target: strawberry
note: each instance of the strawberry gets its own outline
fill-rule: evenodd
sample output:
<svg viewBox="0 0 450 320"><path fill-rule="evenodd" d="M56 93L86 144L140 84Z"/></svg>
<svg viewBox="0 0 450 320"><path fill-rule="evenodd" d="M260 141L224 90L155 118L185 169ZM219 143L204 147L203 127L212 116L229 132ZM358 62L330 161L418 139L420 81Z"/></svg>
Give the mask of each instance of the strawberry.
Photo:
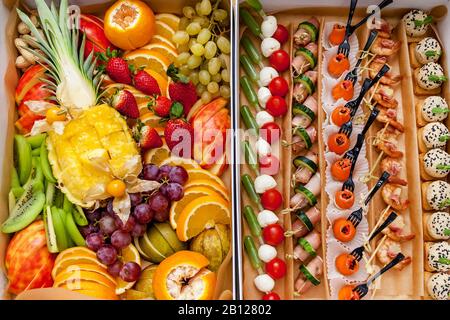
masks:
<svg viewBox="0 0 450 320"><path fill-rule="evenodd" d="M147 125L145 125L140 121L138 121L137 125L134 130L134 136L135 140L139 143L140 148L145 151L149 149L158 148L162 146L163 142L157 131L153 128Z"/></svg>
<svg viewBox="0 0 450 320"><path fill-rule="evenodd" d="M118 111L123 115L133 119L137 119L140 115L136 100L134 96L130 91L126 90L119 90L112 98L111 105Z"/></svg>
<svg viewBox="0 0 450 320"><path fill-rule="evenodd" d="M118 83L128 84L128 85L132 83L132 74L128 64L126 60L122 58L118 57L113 57L108 60L108 61L106 65L106 72L110 78L114 81Z"/></svg>
<svg viewBox="0 0 450 320"><path fill-rule="evenodd" d="M172 63L167 70L167 74L173 81L169 85L169 92L170 98L174 101L178 101L183 105L184 109L184 114L188 114L191 108L196 102L198 98L195 85L185 76L179 72L178 68L175 67Z"/></svg>
<svg viewBox="0 0 450 320"><path fill-rule="evenodd" d="M161 95L161 91L159 86L155 78L153 77L145 71L143 70L139 70L134 76L134 87L139 90L145 94L150 95Z"/></svg>
<svg viewBox="0 0 450 320"><path fill-rule="evenodd" d="M154 99L153 99L149 102L148 107L152 109L154 113L160 117L165 118L170 116L170 112L172 104L172 101L168 98L163 96L159 96Z"/></svg>
<svg viewBox="0 0 450 320"><path fill-rule="evenodd" d="M187 132L190 136L190 151L192 151L192 148L194 136L194 132L193 127L189 123L184 120L180 119L172 119L167 122L164 132L166 143L170 150L171 150L180 143L185 143L188 141L188 137L185 136ZM180 145L179 147L181 152L180 152L179 156L183 157L183 152L185 148ZM185 129L182 132L181 129ZM178 132L176 131L181 130Z"/></svg>

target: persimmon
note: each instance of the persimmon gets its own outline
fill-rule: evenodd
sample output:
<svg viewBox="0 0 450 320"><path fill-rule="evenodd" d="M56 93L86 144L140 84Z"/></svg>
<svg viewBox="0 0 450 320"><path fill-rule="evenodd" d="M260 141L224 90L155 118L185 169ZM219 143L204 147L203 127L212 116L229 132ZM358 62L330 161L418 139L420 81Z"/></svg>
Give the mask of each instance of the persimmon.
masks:
<svg viewBox="0 0 450 320"><path fill-rule="evenodd" d="M336 125L340 127L351 119L351 110L345 106L337 106L333 111L331 116L332 122Z"/></svg>
<svg viewBox="0 0 450 320"><path fill-rule="evenodd" d="M350 63L348 59L344 54L340 53L338 53L338 54L331 58L328 64L328 71L331 76L335 78L339 78L344 72L350 69Z"/></svg>
<svg viewBox="0 0 450 320"><path fill-rule="evenodd" d="M336 45L340 45L343 41L344 40L346 27L344 25L336 24L338 23L334 24L333 28L329 35L328 39L331 45L336 46Z"/></svg>
<svg viewBox="0 0 450 320"><path fill-rule="evenodd" d="M355 236L356 232L356 229L354 225L348 220L344 218L339 218L334 221L333 226L333 233L336 238L337 239L342 242L348 242L352 240Z"/></svg>
<svg viewBox="0 0 450 320"><path fill-rule="evenodd" d="M335 264L336 268L338 272L345 276L349 276L354 274L354 273L358 272L359 268L359 263L357 259L352 255L347 253L343 253L336 257Z"/></svg>
<svg viewBox="0 0 450 320"><path fill-rule="evenodd" d="M336 101L341 98L342 98L347 101L348 101L353 98L354 90L353 82L350 80L344 80L342 81L341 81L336 85L332 88L332 96L335 101Z"/></svg>

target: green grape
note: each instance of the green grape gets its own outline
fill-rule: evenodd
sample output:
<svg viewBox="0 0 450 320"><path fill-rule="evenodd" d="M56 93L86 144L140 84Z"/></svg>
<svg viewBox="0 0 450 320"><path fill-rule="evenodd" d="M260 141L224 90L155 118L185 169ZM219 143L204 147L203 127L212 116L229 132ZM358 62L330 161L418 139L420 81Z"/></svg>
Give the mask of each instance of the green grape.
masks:
<svg viewBox="0 0 450 320"><path fill-rule="evenodd" d="M195 8L197 15L201 16L200 12L201 12L200 6L201 4L199 1L197 4L196 2Z"/></svg>
<svg viewBox="0 0 450 320"><path fill-rule="evenodd" d="M189 21L191 20L185 17L182 17L180 20L178 27L178 31L184 31L186 29L187 25L189 25L191 21Z"/></svg>
<svg viewBox="0 0 450 320"><path fill-rule="evenodd" d="M220 49L222 53L229 54L231 49L230 48L230 42L227 38L223 36L219 36L219 37L217 40L217 45L219 49Z"/></svg>
<svg viewBox="0 0 450 320"><path fill-rule="evenodd" d="M208 70L211 75L215 75L216 74L220 71L221 65L220 59L218 58L213 58L209 60L208 66Z"/></svg>
<svg viewBox="0 0 450 320"><path fill-rule="evenodd" d="M191 36L196 35L200 32L201 28L201 27L200 23L193 21L195 22L191 22L186 28L186 32Z"/></svg>
<svg viewBox="0 0 450 320"><path fill-rule="evenodd" d="M223 9L217 9L213 11L212 16L214 20L220 22L226 19L228 15L227 11Z"/></svg>
<svg viewBox="0 0 450 320"><path fill-rule="evenodd" d="M188 66L189 65L183 65L179 67L179 72L184 75L187 76L189 75L191 71L190 70Z"/></svg>
<svg viewBox="0 0 450 320"><path fill-rule="evenodd" d="M205 93L206 87L207 86L205 86L200 83L198 85L197 83L196 92L198 96L201 96L204 91Z"/></svg>
<svg viewBox="0 0 450 320"><path fill-rule="evenodd" d="M222 80L225 82L229 83L230 81L230 74L228 70L229 69L222 69L221 74Z"/></svg>
<svg viewBox="0 0 450 320"><path fill-rule="evenodd" d="M209 72L205 70L201 70L199 73L199 82L205 86L209 84L211 79L210 74Z"/></svg>
<svg viewBox="0 0 450 320"><path fill-rule="evenodd" d="M188 52L189 54L190 48L189 50L189 45L187 42L186 44L180 45L177 46L177 50L179 54L181 53Z"/></svg>
<svg viewBox="0 0 450 320"><path fill-rule="evenodd" d="M187 18L192 19L196 14L196 12L194 8L189 6L187 6L182 9L183 15Z"/></svg>
<svg viewBox="0 0 450 320"><path fill-rule="evenodd" d="M206 59L210 59L214 57L216 54L217 50L217 46L215 42L213 41L208 41L205 45L205 54L204 54Z"/></svg>
<svg viewBox="0 0 450 320"><path fill-rule="evenodd" d="M211 37L211 33L209 29L205 28L203 28L199 33L197 37L197 42L202 44L203 45L207 43L210 39Z"/></svg>
<svg viewBox="0 0 450 320"><path fill-rule="evenodd" d="M211 81L213 82L210 82L207 86L207 90L212 94L214 94L218 92L219 90L219 86L217 82Z"/></svg>
<svg viewBox="0 0 450 320"><path fill-rule="evenodd" d="M189 41L189 34L185 31L179 31L175 32L172 38L172 39L175 44L180 45L187 44Z"/></svg>
<svg viewBox="0 0 450 320"><path fill-rule="evenodd" d="M221 66L223 69L228 68L228 67L230 63L230 56L226 54L221 54L219 57L219 58L221 62Z"/></svg>
<svg viewBox="0 0 450 320"><path fill-rule="evenodd" d="M195 22L199 23L202 28L208 28L209 26L209 19L203 16L199 16L201 17L195 17L193 20L193 22Z"/></svg>
<svg viewBox="0 0 450 320"><path fill-rule="evenodd" d="M210 92L206 91L204 91L201 95L202 102L206 104L207 103L208 103L212 100L212 96Z"/></svg>
<svg viewBox="0 0 450 320"><path fill-rule="evenodd" d="M202 58L198 56L192 55L191 55L188 60L187 65L190 70L195 69L199 67L202 63Z"/></svg>
<svg viewBox="0 0 450 320"><path fill-rule="evenodd" d="M220 27L224 28L228 28L230 25L230 20L228 19L224 19L224 20L219 22Z"/></svg>
<svg viewBox="0 0 450 320"><path fill-rule="evenodd" d="M225 98L229 98L231 94L230 89L231 88L227 85L222 85L220 88L220 95Z"/></svg>
<svg viewBox="0 0 450 320"><path fill-rule="evenodd" d="M208 60L204 60L200 67L200 70L208 70Z"/></svg>
<svg viewBox="0 0 450 320"><path fill-rule="evenodd" d="M198 43L196 43L190 47L191 52L195 55L200 57L204 55L205 49L203 45Z"/></svg>
<svg viewBox="0 0 450 320"><path fill-rule="evenodd" d="M212 81L216 82L218 83L222 81L222 78L220 73L218 73L216 74L211 77Z"/></svg>
<svg viewBox="0 0 450 320"><path fill-rule="evenodd" d="M199 15L207 16L211 13L212 9L211 2L208 0L202 0L200 3L199 9L198 14L199 12Z"/></svg>
<svg viewBox="0 0 450 320"><path fill-rule="evenodd" d="M182 53L181 53L177 56L176 61L177 65L180 66L187 63L188 59L189 59L190 55L188 52L184 52Z"/></svg>
<svg viewBox="0 0 450 320"><path fill-rule="evenodd" d="M199 83L199 73L194 71L195 72L191 72L191 74L189 76L190 82L191 80L193 84L196 85Z"/></svg>
<svg viewBox="0 0 450 320"><path fill-rule="evenodd" d="M196 38L190 38L189 43L188 41L189 48L190 50L190 46L191 47L197 43Z"/></svg>

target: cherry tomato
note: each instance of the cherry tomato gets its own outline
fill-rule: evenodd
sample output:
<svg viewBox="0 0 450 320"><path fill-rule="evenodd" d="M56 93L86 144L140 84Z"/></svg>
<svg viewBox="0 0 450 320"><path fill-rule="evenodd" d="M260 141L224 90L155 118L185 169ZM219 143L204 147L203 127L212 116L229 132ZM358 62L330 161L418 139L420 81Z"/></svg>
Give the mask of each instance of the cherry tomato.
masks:
<svg viewBox="0 0 450 320"><path fill-rule="evenodd" d="M282 299L280 297L277 293L273 292L270 292L266 294L262 297L262 300L278 300Z"/></svg>
<svg viewBox="0 0 450 320"><path fill-rule="evenodd" d="M341 98L342 98L347 101L348 101L353 98L354 91L353 82L349 80L344 80L335 85L332 89L332 95L334 100L336 101Z"/></svg>
<svg viewBox="0 0 450 320"><path fill-rule="evenodd" d="M265 266L266 272L269 275L274 279L280 279L285 276L287 267L286 268L286 263L281 259L276 257L268 262Z"/></svg>
<svg viewBox="0 0 450 320"><path fill-rule="evenodd" d="M333 27L332 32L330 32L329 39L330 44L334 46L339 45L343 42L345 34L345 26L335 23Z"/></svg>
<svg viewBox="0 0 450 320"><path fill-rule="evenodd" d="M279 72L283 72L287 70L290 66L290 57L288 53L284 50L280 49L271 54L270 58L269 56L269 61L272 67L276 69Z"/></svg>
<svg viewBox="0 0 450 320"><path fill-rule="evenodd" d="M280 164L279 159L275 156L272 154L268 154L270 155L263 156L259 158L259 160L260 170L261 174L274 175L278 173L279 172Z"/></svg>
<svg viewBox="0 0 450 320"><path fill-rule="evenodd" d="M285 237L283 228L278 224L273 224L266 226L263 230L263 238L265 243L274 246L276 246L282 243Z"/></svg>
<svg viewBox="0 0 450 320"><path fill-rule="evenodd" d="M335 180L342 182L346 181L349 178L350 174L351 164L351 160L349 159L340 159L333 164L331 168L331 174Z"/></svg>
<svg viewBox="0 0 450 320"><path fill-rule="evenodd" d="M266 109L268 113L275 117L282 116L286 114L288 109L287 106L286 102L284 98L279 96L271 96L268 100L266 104Z"/></svg>
<svg viewBox="0 0 450 320"><path fill-rule="evenodd" d="M279 139L281 135L281 130L277 123L273 122L268 122L263 125L260 129L260 136L268 142L269 144L276 143Z"/></svg>
<svg viewBox="0 0 450 320"><path fill-rule="evenodd" d="M282 77L278 76L278 77L273 78L271 82L269 83L268 88L273 96L278 96L285 97L289 90L289 87L287 81Z"/></svg>
<svg viewBox="0 0 450 320"><path fill-rule="evenodd" d="M353 290L355 286L351 285L344 285L339 291L338 296L338 300L360 300L360 298L359 294L355 291L353 291Z"/></svg>
<svg viewBox="0 0 450 320"><path fill-rule="evenodd" d="M349 276L359 271L359 264L355 257L352 255L347 253L343 253L336 257L335 264L336 268L341 274L345 276Z"/></svg>
<svg viewBox="0 0 450 320"><path fill-rule="evenodd" d="M340 127L351 119L351 113L350 109L344 106L337 106L333 111L331 117L332 121L335 125Z"/></svg>
<svg viewBox="0 0 450 320"><path fill-rule="evenodd" d="M349 190L345 189L346 190L340 190L336 192L335 197L335 202L337 206L341 209L350 209L353 205L355 200L353 192Z"/></svg>
<svg viewBox="0 0 450 320"><path fill-rule="evenodd" d="M281 207L282 203L282 196L280 192L276 189L274 188L266 191L261 195L261 202L263 207L267 210L275 211Z"/></svg>
<svg viewBox="0 0 450 320"><path fill-rule="evenodd" d="M343 133L334 133L329 136L328 143L328 147L330 151L335 152L335 153L340 155L342 154L350 148L350 139Z"/></svg>
<svg viewBox="0 0 450 320"><path fill-rule="evenodd" d="M346 219L344 218L339 218L334 221L333 226L333 233L336 238L337 239L342 242L347 242L352 241L356 233L356 229L352 223Z"/></svg>
<svg viewBox="0 0 450 320"><path fill-rule="evenodd" d="M335 78L339 78L345 71L350 69L350 64L348 58L342 53L338 53L337 55L331 58L328 64L328 71L331 76Z"/></svg>
<svg viewBox="0 0 450 320"><path fill-rule="evenodd" d="M280 44L284 44L289 38L289 33L286 27L280 24L278 24L275 32L272 36L272 37L280 42Z"/></svg>

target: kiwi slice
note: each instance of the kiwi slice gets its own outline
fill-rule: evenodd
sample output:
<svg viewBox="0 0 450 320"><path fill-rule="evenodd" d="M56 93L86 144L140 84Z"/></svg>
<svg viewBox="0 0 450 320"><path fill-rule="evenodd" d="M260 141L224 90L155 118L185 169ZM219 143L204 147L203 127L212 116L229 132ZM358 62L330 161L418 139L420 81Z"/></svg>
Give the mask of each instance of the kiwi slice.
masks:
<svg viewBox="0 0 450 320"><path fill-rule="evenodd" d="M41 191L35 191L33 183L29 183L26 187L24 192L17 202L11 214L8 219L4 222L2 226L1 231L5 233L12 233L20 230L24 228L34 221L37 217L42 211L44 207L45 201L45 194Z"/></svg>
<svg viewBox="0 0 450 320"><path fill-rule="evenodd" d="M176 252L178 251L185 250L187 247L186 243L180 241L174 231L168 223L154 223L154 225L153 225L161 235L167 242L172 249Z"/></svg>
<svg viewBox="0 0 450 320"><path fill-rule="evenodd" d="M54 228L50 205L47 205L43 212L43 218L46 235L47 243L47 247L49 251L49 252L54 253L60 252L59 251L57 244L56 234Z"/></svg>
<svg viewBox="0 0 450 320"><path fill-rule="evenodd" d="M31 147L23 135L15 135L14 140L14 149L16 166L18 170L19 179L21 184L24 185L30 176L32 167L32 162Z"/></svg>

